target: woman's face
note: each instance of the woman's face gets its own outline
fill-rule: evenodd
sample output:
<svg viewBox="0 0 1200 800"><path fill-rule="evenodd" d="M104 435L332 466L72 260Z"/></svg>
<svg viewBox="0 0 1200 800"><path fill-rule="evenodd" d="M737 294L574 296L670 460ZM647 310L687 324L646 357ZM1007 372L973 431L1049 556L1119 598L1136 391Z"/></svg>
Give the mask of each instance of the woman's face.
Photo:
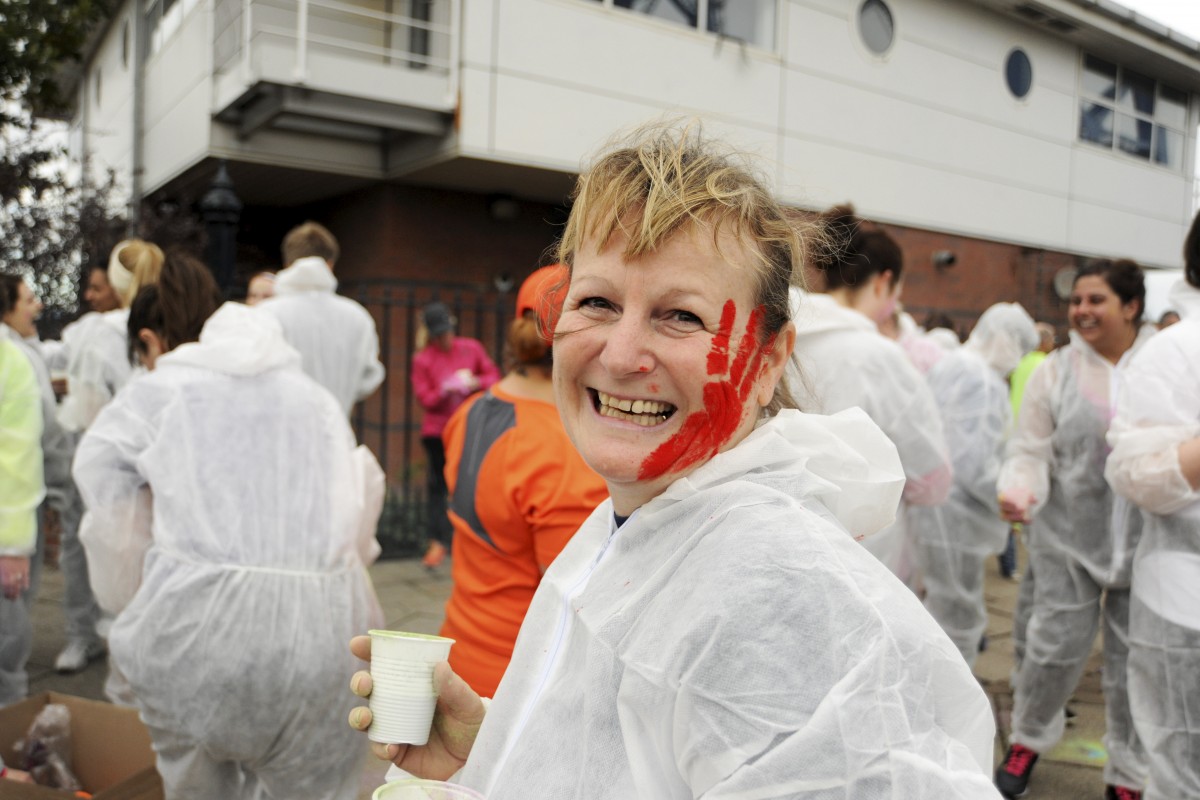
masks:
<svg viewBox="0 0 1200 800"><path fill-rule="evenodd" d="M274 296L275 292L275 282L269 278L260 275L252 278L249 283L247 289L246 304L252 306Z"/></svg>
<svg viewBox="0 0 1200 800"><path fill-rule="evenodd" d="M1099 352L1104 353L1126 342L1138 309L1137 300L1125 304L1100 275L1085 275L1075 282L1069 301L1068 319L1072 328L1077 331L1082 339Z"/></svg>
<svg viewBox="0 0 1200 800"><path fill-rule="evenodd" d="M618 233L599 254L589 242L577 255L554 346L554 386L565 429L586 462L607 481L617 513L628 514L720 451L734 446L752 430L761 408L770 402L795 338L791 325L764 345L757 331L761 311L754 308L755 276L748 257L732 238L722 238L722 251L741 266L732 266L713 248L711 232L703 227L679 234L658 250L626 262L623 256L626 239Z"/></svg>
<svg viewBox="0 0 1200 800"><path fill-rule="evenodd" d="M43 305L27 284L23 280L18 286L18 293L16 301L13 307L4 317L4 322L23 337L35 336L37 332L35 322L43 309Z"/></svg>
<svg viewBox="0 0 1200 800"><path fill-rule="evenodd" d="M93 311L100 312L107 312L121 307L120 299L108 282L106 268L92 268L89 273L88 281L84 294L84 300Z"/></svg>

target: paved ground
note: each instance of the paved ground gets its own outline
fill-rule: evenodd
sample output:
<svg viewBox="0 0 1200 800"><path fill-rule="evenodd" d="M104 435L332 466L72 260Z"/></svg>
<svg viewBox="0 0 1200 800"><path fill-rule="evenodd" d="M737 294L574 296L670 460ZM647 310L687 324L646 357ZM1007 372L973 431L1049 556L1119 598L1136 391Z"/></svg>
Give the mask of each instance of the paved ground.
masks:
<svg viewBox="0 0 1200 800"><path fill-rule="evenodd" d="M1104 788L1098 756L1103 757L1100 743L1104 728L1103 702L1100 689L1100 661L1096 650L1091 660L1072 704L1078 715L1063 744L1039 763L1027 798L1055 800L1101 800ZM435 633L441 625L444 603L449 593L448 564L432 574L414 560L378 562L371 571L390 629ZM43 584L34 610L35 642L30 667L32 692L51 690L102 700L106 668L103 659L77 675L56 675L51 664L64 641L61 605L63 593L61 574L51 569L43 572ZM1003 755L1011 705L1008 677L1011 661L1011 612L1015 602L1017 585L998 576L994 558L989 565L986 590L990 613L989 646L976 665L976 673L998 712L997 760ZM372 788L380 784L385 766L364 751L362 800L369 799Z"/></svg>

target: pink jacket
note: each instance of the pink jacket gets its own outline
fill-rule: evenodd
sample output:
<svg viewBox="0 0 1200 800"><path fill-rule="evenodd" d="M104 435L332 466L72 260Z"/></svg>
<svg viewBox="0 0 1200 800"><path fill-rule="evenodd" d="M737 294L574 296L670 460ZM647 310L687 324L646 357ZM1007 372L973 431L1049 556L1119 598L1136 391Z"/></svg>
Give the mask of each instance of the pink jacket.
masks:
<svg viewBox="0 0 1200 800"><path fill-rule="evenodd" d="M443 351L434 344L428 345L415 356L412 365L412 383L418 400L425 410L421 433L423 437L440 436L449 418L462 402L476 391L486 390L500 379L499 370L489 357L481 343L471 338L455 337L449 351ZM480 384L476 387L469 387L455 375L462 369L470 370Z"/></svg>

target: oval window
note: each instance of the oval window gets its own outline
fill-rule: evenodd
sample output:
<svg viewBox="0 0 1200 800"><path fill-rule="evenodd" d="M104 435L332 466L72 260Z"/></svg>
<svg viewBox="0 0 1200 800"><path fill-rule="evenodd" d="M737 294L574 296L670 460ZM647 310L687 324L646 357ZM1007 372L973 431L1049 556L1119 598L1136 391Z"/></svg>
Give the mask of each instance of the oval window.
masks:
<svg viewBox="0 0 1200 800"><path fill-rule="evenodd" d="M1007 86L1012 94L1019 99L1024 98L1030 91L1032 84L1032 68L1030 60L1026 53L1020 48L1014 48L1008 55L1005 68Z"/></svg>
<svg viewBox="0 0 1200 800"><path fill-rule="evenodd" d="M893 41L894 33L894 27L893 18L889 8L883 0L865 0L859 9L858 16L860 33L867 48L876 55L881 55L889 49Z"/></svg>

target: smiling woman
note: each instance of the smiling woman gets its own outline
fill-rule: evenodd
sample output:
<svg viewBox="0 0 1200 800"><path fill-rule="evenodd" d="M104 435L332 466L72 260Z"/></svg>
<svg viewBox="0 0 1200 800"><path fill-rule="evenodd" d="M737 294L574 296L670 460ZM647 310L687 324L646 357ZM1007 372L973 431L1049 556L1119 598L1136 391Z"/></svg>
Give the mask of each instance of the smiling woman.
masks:
<svg viewBox="0 0 1200 800"><path fill-rule="evenodd" d="M893 518L904 481L893 445L857 410L830 417L806 415L794 409L782 375L794 342L788 293L804 253L804 233L741 158L701 136L698 126L651 127L614 146L581 176L559 254L570 269L570 285L555 337L554 389L564 428L584 460L605 480L612 499L600 505L546 572L523 623L512 661L486 713L480 699L444 666L435 675L440 698L429 745L380 747L379 754L424 777L455 778L493 800L534 797L641 798L718 797L988 797L993 725L989 704L957 652L913 596L853 540L885 526ZM360 695L371 693L370 674L358 673L351 682ZM368 709L356 709L351 725L364 730L371 722ZM366 658L368 641L358 638L351 649Z"/></svg>

